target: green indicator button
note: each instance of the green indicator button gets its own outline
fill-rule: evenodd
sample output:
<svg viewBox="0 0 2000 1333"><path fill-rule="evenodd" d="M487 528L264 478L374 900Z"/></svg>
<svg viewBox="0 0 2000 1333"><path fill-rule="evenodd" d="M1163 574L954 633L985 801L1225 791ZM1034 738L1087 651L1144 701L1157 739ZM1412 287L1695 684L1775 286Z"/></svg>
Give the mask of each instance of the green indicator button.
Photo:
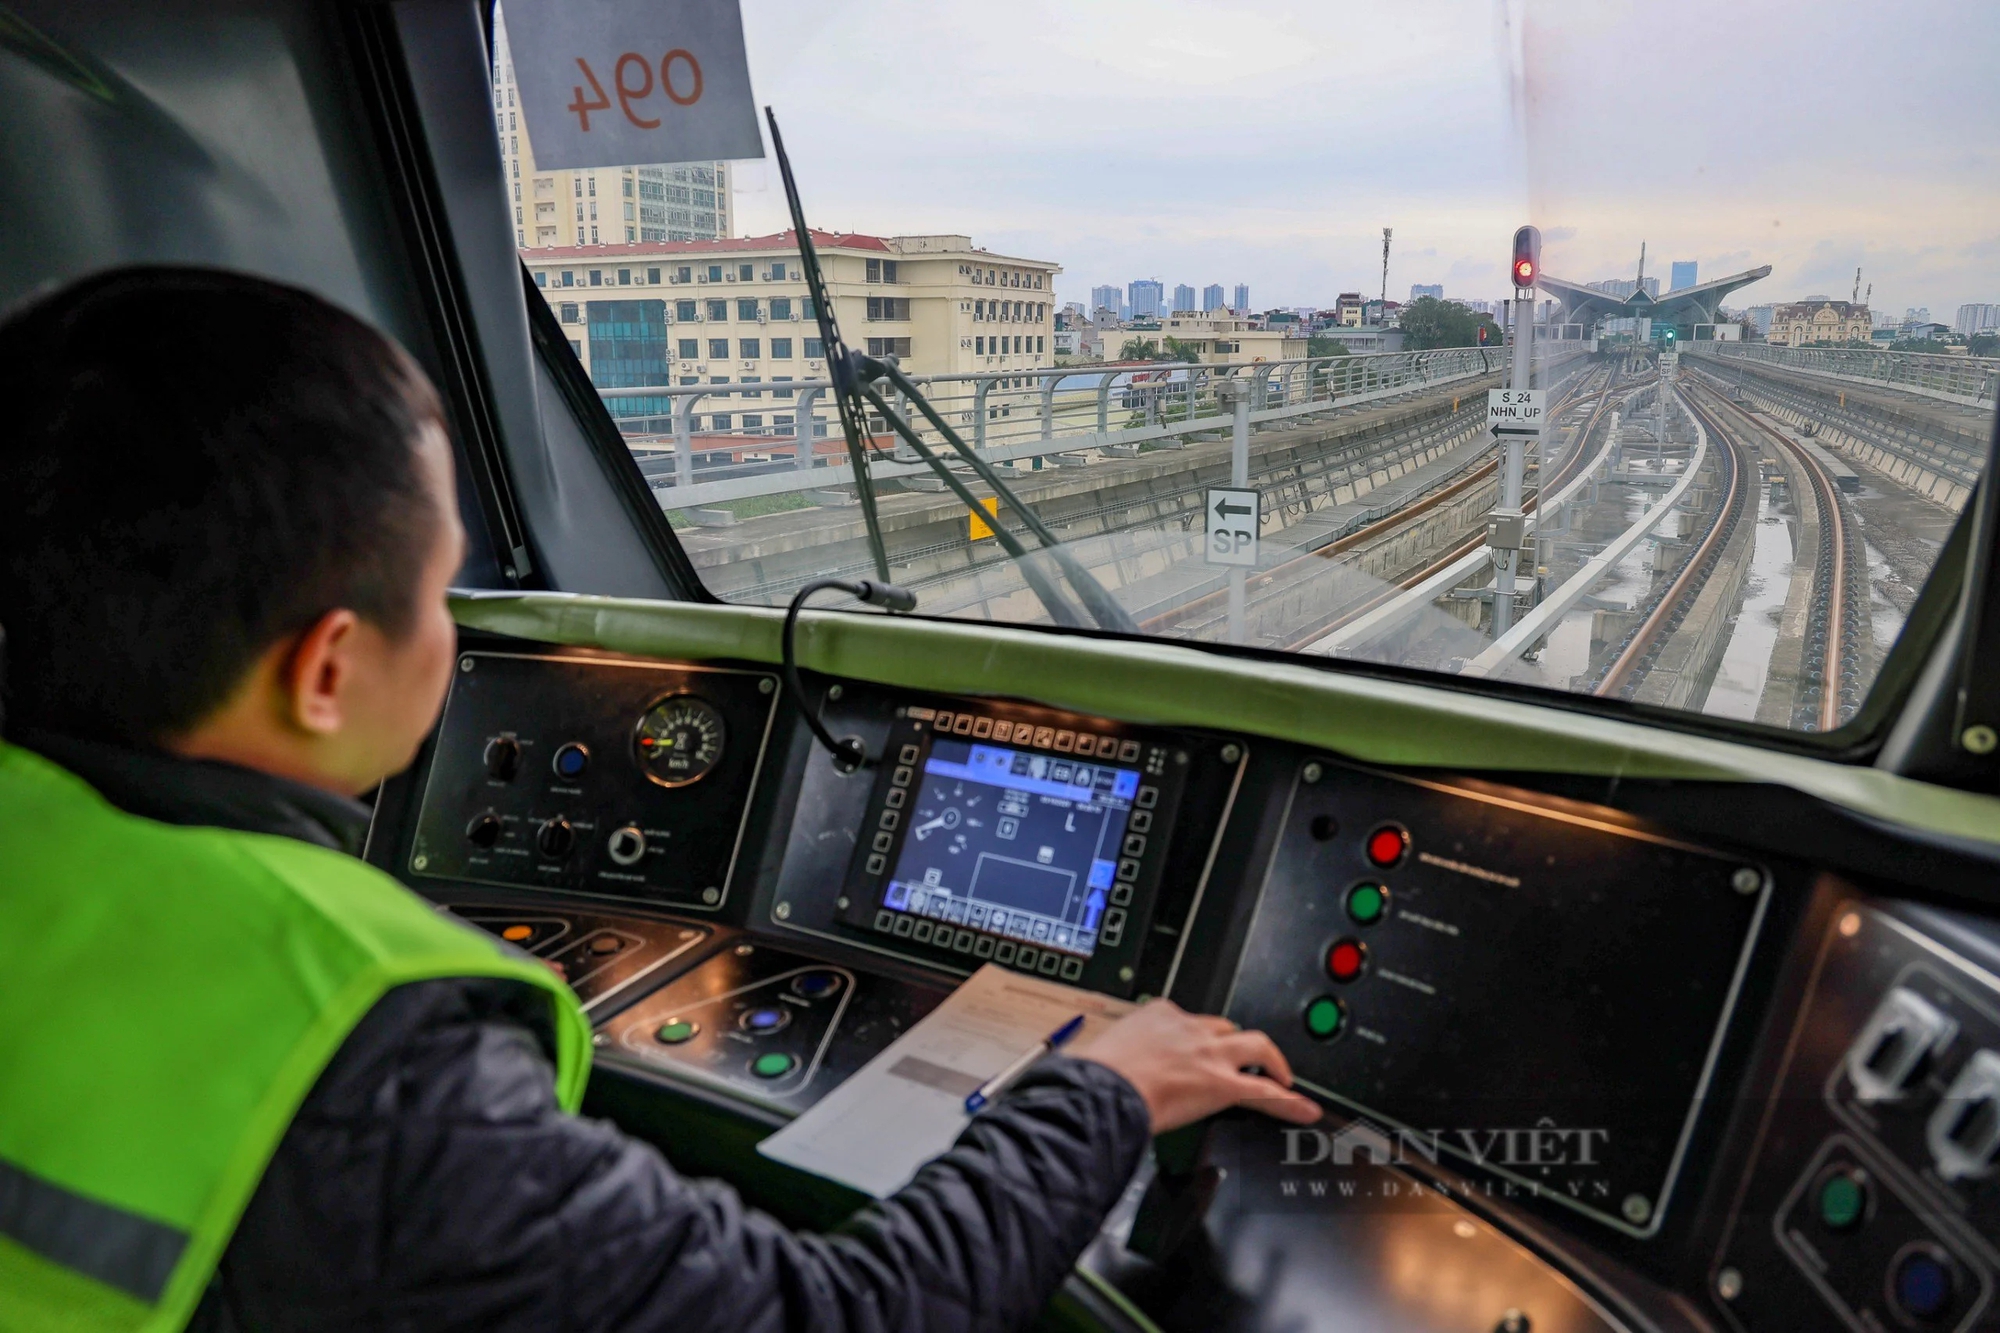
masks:
<svg viewBox="0 0 2000 1333"><path fill-rule="evenodd" d="M671 1045L684 1043L697 1035L700 1029L697 1023L683 1019L675 1019L661 1026L656 1032L656 1039L662 1043Z"/></svg>
<svg viewBox="0 0 2000 1333"><path fill-rule="evenodd" d="M1830 1176L1823 1182L1819 1194L1819 1211L1822 1222L1831 1230L1844 1231L1856 1226L1862 1218L1866 1204L1865 1185L1853 1175L1843 1171Z"/></svg>
<svg viewBox="0 0 2000 1333"><path fill-rule="evenodd" d="M784 1076L793 1070L798 1064L797 1058L789 1053L777 1052L770 1052L757 1057L751 1064L751 1070L759 1078L774 1079Z"/></svg>
<svg viewBox="0 0 2000 1333"><path fill-rule="evenodd" d="M1385 912L1389 892L1384 886L1373 883L1362 883L1354 886L1347 895L1346 910L1351 919L1358 924L1369 925L1380 919Z"/></svg>
<svg viewBox="0 0 2000 1333"><path fill-rule="evenodd" d="M1324 996L1311 1001L1304 1012L1304 1022L1309 1035L1316 1039L1327 1040L1338 1034L1344 1024L1345 1016L1344 1006L1336 999Z"/></svg>

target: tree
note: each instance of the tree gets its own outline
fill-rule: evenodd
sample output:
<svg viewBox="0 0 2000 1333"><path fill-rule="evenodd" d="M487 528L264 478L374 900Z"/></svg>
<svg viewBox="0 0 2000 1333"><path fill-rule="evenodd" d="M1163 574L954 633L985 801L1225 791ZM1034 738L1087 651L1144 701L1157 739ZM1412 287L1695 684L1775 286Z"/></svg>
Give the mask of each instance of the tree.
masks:
<svg viewBox="0 0 2000 1333"><path fill-rule="evenodd" d="M1158 344L1136 336L1126 340L1121 348L1120 357L1124 360L1148 361L1157 359L1159 354Z"/></svg>
<svg viewBox="0 0 2000 1333"><path fill-rule="evenodd" d="M1307 354L1309 358L1344 356L1351 354L1344 342L1330 335L1311 335L1308 339Z"/></svg>
<svg viewBox="0 0 2000 1333"><path fill-rule="evenodd" d="M1409 350L1478 346L1478 329L1483 325L1488 328L1488 346L1497 347L1500 343L1499 331L1488 316L1476 314L1465 306L1425 296L1402 307L1399 323L1404 335L1404 349Z"/></svg>
<svg viewBox="0 0 2000 1333"><path fill-rule="evenodd" d="M1202 359L1201 345L1168 336L1164 341L1158 360L1199 364Z"/></svg>
<svg viewBox="0 0 2000 1333"><path fill-rule="evenodd" d="M1889 350L1900 352L1943 354L1947 352L1947 344L1933 339L1897 339L1890 344Z"/></svg>
<svg viewBox="0 0 2000 1333"><path fill-rule="evenodd" d="M1968 344L1969 354L1975 357L1987 357L2000 356L2000 332L1980 332L1972 335Z"/></svg>

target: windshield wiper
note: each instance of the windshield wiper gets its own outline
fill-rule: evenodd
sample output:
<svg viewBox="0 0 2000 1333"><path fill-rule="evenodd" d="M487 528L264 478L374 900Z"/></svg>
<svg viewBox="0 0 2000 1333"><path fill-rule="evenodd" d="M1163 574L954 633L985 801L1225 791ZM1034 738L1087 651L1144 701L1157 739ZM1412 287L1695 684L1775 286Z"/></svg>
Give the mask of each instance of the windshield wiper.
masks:
<svg viewBox="0 0 2000 1333"><path fill-rule="evenodd" d="M767 106L766 114L808 285L812 295L875 564L883 583L890 579L863 438L863 403L873 407L973 514L986 521L989 513L947 463L923 441L915 429L873 386L885 377L930 422L1047 550L1099 627L1137 634L1138 626L1107 591L944 420L912 382L894 364L849 351L839 339L828 290L805 221L799 194L772 108ZM1056 624L1072 628L1085 627L1084 618L995 513L989 526Z"/></svg>
<svg viewBox="0 0 2000 1333"><path fill-rule="evenodd" d="M836 324L832 302L803 213L801 201L773 111L767 105L766 114L813 307L828 367L876 573L883 584L892 583L870 475L857 394L849 370L849 358ZM813 446L813 422L809 412L799 424L799 448L809 452Z"/></svg>
<svg viewBox="0 0 2000 1333"><path fill-rule="evenodd" d="M984 515L983 507L937 454L925 446L914 429L873 387L873 381L885 377L909 402L913 403L953 449L1021 520L1056 562L1100 628L1139 633L1128 613L1040 520L1033 510L1016 496L987 461L980 457L933 407L912 381L893 363L857 356L856 374L865 395L890 424L974 512ZM990 528L1028 576L1033 568L1030 556L994 516Z"/></svg>

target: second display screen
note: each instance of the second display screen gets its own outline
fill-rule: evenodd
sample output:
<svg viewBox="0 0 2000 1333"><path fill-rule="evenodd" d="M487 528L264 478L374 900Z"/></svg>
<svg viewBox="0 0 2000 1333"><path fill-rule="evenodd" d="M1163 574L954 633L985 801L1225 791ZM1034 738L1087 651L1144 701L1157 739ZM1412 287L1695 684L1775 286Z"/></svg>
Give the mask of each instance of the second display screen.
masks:
<svg viewBox="0 0 2000 1333"><path fill-rule="evenodd" d="M1139 779L1138 770L943 737L936 739L912 792L903 845L880 904L884 909L952 923L1086 957L1094 953Z"/></svg>

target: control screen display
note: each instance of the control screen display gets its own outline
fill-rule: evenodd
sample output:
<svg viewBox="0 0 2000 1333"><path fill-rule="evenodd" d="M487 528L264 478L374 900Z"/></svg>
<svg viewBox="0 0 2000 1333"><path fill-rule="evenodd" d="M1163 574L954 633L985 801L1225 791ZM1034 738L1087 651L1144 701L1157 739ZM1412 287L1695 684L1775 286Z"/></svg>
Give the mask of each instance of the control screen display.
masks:
<svg viewBox="0 0 2000 1333"><path fill-rule="evenodd" d="M885 909L953 923L1087 957L1094 952L1140 776L1136 769L942 737L936 740L912 793L902 848L880 903Z"/></svg>

